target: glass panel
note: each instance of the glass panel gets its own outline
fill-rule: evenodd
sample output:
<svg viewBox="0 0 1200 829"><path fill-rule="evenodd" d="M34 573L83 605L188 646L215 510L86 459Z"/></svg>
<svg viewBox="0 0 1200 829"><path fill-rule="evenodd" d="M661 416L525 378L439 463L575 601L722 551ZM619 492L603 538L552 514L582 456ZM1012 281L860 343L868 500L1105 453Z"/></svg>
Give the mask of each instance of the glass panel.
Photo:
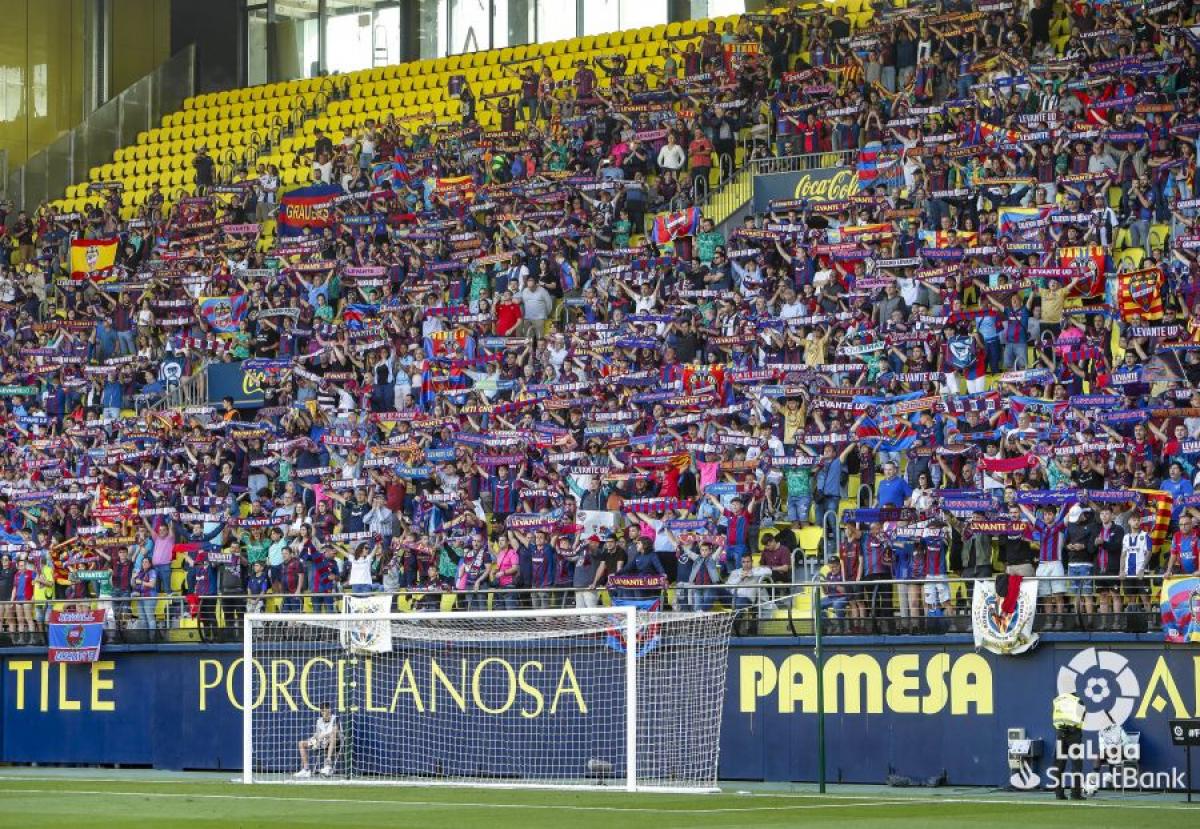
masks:
<svg viewBox="0 0 1200 829"><path fill-rule="evenodd" d="M439 0L436 7L437 23L437 43L434 57L442 57L449 54L449 42L450 44L449 31L450 22L449 13L449 6L450 0Z"/></svg>
<svg viewBox="0 0 1200 829"><path fill-rule="evenodd" d="M119 116L119 102L115 99L103 105L93 112L85 122L83 140L85 163L88 168L99 166L110 162L115 151L119 144L118 128Z"/></svg>
<svg viewBox="0 0 1200 829"><path fill-rule="evenodd" d="M373 16L371 12L354 11L326 18L326 68L329 73L346 73L372 66L373 52Z"/></svg>
<svg viewBox="0 0 1200 829"><path fill-rule="evenodd" d="M620 8L619 29L632 29L657 25L668 22L667 0L620 0Z"/></svg>
<svg viewBox="0 0 1200 829"><path fill-rule="evenodd" d="M32 208L48 198L48 171L49 153L42 152L36 154L29 159L25 166L25 188L23 204Z"/></svg>
<svg viewBox="0 0 1200 829"><path fill-rule="evenodd" d="M318 16L319 0L275 0L275 20L268 28L268 39L273 38L275 48L268 51L268 60L274 62L268 64L268 77L272 80L286 80L302 77L314 77L319 70L319 40L320 26Z"/></svg>
<svg viewBox="0 0 1200 829"><path fill-rule="evenodd" d="M594 35L616 31L620 28L620 5L619 0L585 0L584 6L583 35Z"/></svg>
<svg viewBox="0 0 1200 829"><path fill-rule="evenodd" d="M451 8L450 15L452 28L450 46L450 53L455 54L479 51L488 49L490 45L489 25L490 19L490 0L451 0Z"/></svg>
<svg viewBox="0 0 1200 829"><path fill-rule="evenodd" d="M268 34L267 9L254 9L248 13L247 28L247 81L251 86L267 83L270 79L268 73L268 47L267 40Z"/></svg>
<svg viewBox="0 0 1200 829"><path fill-rule="evenodd" d="M419 54L421 59L431 59L441 56L445 41L444 26L444 17L446 0L421 0L418 9L419 37Z"/></svg>
<svg viewBox="0 0 1200 829"><path fill-rule="evenodd" d="M537 0L537 17L536 38L538 42L547 42L572 38L577 36L576 4L570 0Z"/></svg>
<svg viewBox="0 0 1200 829"><path fill-rule="evenodd" d="M72 148L73 136L69 131L50 145L47 150L47 182L49 197L57 197L64 193L67 187L74 183L77 179L74 173L72 164L73 158Z"/></svg>
<svg viewBox="0 0 1200 829"><path fill-rule="evenodd" d="M151 78L143 77L121 95L119 99L122 107L119 139L122 146L136 143L137 134L150 128L150 106Z"/></svg>
<svg viewBox="0 0 1200 829"><path fill-rule="evenodd" d="M193 78L194 46L190 45L170 59L154 74L152 90L152 106L151 121L157 126L163 115L180 109L185 98L194 93Z"/></svg>
<svg viewBox="0 0 1200 829"><path fill-rule="evenodd" d="M745 0L707 0L707 8L706 13L699 16L710 17L720 17L737 14L745 13L747 4Z"/></svg>
<svg viewBox="0 0 1200 829"><path fill-rule="evenodd" d="M494 37L497 46L513 46L535 42L534 36L537 0L495 0L495 14ZM498 41L502 37L506 40L502 43Z"/></svg>
<svg viewBox="0 0 1200 829"><path fill-rule="evenodd" d="M400 9L395 6L376 10L372 33L375 66L392 65L400 62Z"/></svg>
<svg viewBox="0 0 1200 829"><path fill-rule="evenodd" d="M492 39L491 48L500 48L510 45L509 38L509 24L510 0L491 0L493 5L492 30ZM524 10L524 3L514 2L514 14Z"/></svg>

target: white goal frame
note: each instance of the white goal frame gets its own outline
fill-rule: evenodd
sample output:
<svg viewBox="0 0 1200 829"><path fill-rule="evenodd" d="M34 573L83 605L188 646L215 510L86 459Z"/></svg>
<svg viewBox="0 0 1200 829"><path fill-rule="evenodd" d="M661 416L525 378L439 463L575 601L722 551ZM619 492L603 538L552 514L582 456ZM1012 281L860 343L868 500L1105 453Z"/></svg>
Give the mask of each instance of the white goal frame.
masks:
<svg viewBox="0 0 1200 829"><path fill-rule="evenodd" d="M529 609L522 610L412 613L246 613L243 630L242 709L243 766L242 783L254 783L252 730L253 714L253 652L251 631L255 622L294 622L319 624L323 626L345 622L440 620L447 621L581 617L621 618L625 639L624 666L626 687L625 770L623 790L687 793L717 792L717 788L638 785L637 748L638 717L637 654L638 610L633 605L591 608ZM361 785L456 786L503 788L543 788L563 790L580 790L579 786L548 783L512 783L483 780L461 781L413 780L396 779L384 781L362 780L339 780L335 782Z"/></svg>

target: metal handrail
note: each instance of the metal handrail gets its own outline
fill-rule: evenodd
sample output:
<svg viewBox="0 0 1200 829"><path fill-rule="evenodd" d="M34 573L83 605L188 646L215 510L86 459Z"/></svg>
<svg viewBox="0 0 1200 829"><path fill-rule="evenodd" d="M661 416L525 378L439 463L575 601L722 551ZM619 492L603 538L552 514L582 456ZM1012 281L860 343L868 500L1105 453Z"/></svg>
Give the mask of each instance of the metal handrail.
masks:
<svg viewBox="0 0 1200 829"><path fill-rule="evenodd" d="M205 360L194 373L183 379L175 386L169 389L156 400L149 404L146 408L150 411L160 411L174 408L201 405L207 402L207 367L213 361Z"/></svg>
<svg viewBox="0 0 1200 829"><path fill-rule="evenodd" d="M383 591L378 584L367 594L409 597L432 594L466 596L471 594L494 595L516 594L522 596L538 594L571 595L581 592L657 592L669 590L711 590L719 592L760 587L769 589L785 598L801 595L811 591L847 586L923 586L933 582L958 583L964 584L990 579L990 577L970 578L951 573L922 579L875 579L856 581L809 580L780 582L768 581L745 584L716 583L707 585L690 582L674 582L662 587L632 587L599 585L595 588L564 585L528 587L503 587L484 585L477 589L402 587L394 591ZM272 591L262 594L239 592L204 594L197 598L235 601L261 598L267 600L329 598L358 595L351 589L343 590L340 584L339 589L325 592L304 591L295 593ZM1145 573L1134 578L1118 575L1060 576L1024 576L1022 582L1050 582L1077 581L1090 583L1094 586L1107 584L1158 583L1166 576L1156 573ZM88 597L79 599L37 598L23 602L37 605L80 604L113 601L123 602L144 599L167 601L185 600L193 594L171 592L150 596L128 595L109 597ZM1 604L23 604L16 601ZM1070 590L1065 595L1075 595Z"/></svg>

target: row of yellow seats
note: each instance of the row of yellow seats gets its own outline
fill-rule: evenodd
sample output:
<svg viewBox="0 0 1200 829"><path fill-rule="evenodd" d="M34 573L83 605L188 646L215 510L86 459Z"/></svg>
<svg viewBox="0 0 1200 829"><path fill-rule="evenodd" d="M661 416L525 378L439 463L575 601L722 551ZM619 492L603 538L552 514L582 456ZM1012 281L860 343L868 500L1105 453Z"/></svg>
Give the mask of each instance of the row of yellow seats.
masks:
<svg viewBox="0 0 1200 829"><path fill-rule="evenodd" d="M289 167L280 171L280 179L281 183L284 187L307 184L312 180L312 172L311 168L299 167Z"/></svg>
<svg viewBox="0 0 1200 829"><path fill-rule="evenodd" d="M51 206L55 211L64 213L77 212L83 212L103 201L100 196L94 194L89 197L80 197L68 198L52 201ZM149 191L125 194L120 214L123 219L134 218ZM184 197L195 192L194 183L188 182L173 186L169 189L164 187L164 212L169 209L175 202L176 198Z"/></svg>
<svg viewBox="0 0 1200 829"><path fill-rule="evenodd" d="M314 94L326 91L332 86L329 78L308 78L260 85L193 96L185 100L183 106L184 110L202 109L207 107L291 97L300 94Z"/></svg>
<svg viewBox="0 0 1200 829"><path fill-rule="evenodd" d="M330 117L349 114L356 114L372 110L389 110L414 106L423 107L452 99L444 87L410 92L392 92L384 84L365 85L359 96L351 99L332 103L327 111ZM514 95L520 92L520 83L518 79L507 77L475 84L477 98L488 99L497 95ZM661 61L651 59L635 60L627 67L630 74L653 74L661 68ZM551 73L556 81L568 80L573 74L573 69L562 69Z"/></svg>
<svg viewBox="0 0 1200 829"><path fill-rule="evenodd" d="M458 72L430 73L415 76L384 78L371 78L350 84L350 97L426 89L445 90L451 77L462 75L470 85L493 80L517 80L512 73L522 71L525 64L477 67ZM552 56L541 61L534 61L531 65L540 72L543 64L553 70L573 70L577 61L618 54L622 54L630 61L658 57L671 47L670 43L657 42L596 50L583 50L561 56Z"/></svg>
<svg viewBox="0 0 1200 829"><path fill-rule="evenodd" d="M198 146L204 145L211 155L219 160L228 154L228 150L239 150L247 146L261 143L259 134L252 132L227 133L222 136L211 136L207 139L200 138L171 143L163 148L162 155L150 158L131 157L127 155L120 160L112 162L119 171L116 175L124 175L134 173L156 173L160 170L190 168Z"/></svg>
<svg viewBox="0 0 1200 829"><path fill-rule="evenodd" d="M165 128L158 127L139 133L135 145L124 148L123 158L135 157L139 158L165 154L162 149L179 140L196 139L203 141L217 135L232 133L256 133L260 135L272 135L282 129L283 123L260 122L254 119L238 118L211 124ZM140 146L145 150L139 153L136 148Z"/></svg>
<svg viewBox="0 0 1200 829"><path fill-rule="evenodd" d="M850 14L873 11L873 5L871 0L832 0L832 2L814 3L801 5L801 9L813 9L824 6L830 16L837 10L842 10ZM775 14L782 14L787 11L787 7L774 7L771 12ZM902 0L894 0L892 5L898 8L904 8L907 4Z"/></svg>
<svg viewBox="0 0 1200 829"><path fill-rule="evenodd" d="M298 106L309 104L317 98L316 93L305 96L294 96L242 103L225 105L173 112L164 117L163 126L173 126L242 116L265 117L289 112Z"/></svg>
<svg viewBox="0 0 1200 829"><path fill-rule="evenodd" d="M656 26L555 41L539 44L530 44L412 62L351 73L347 76L352 82L367 82L414 76L419 77L440 73L462 74L462 70L491 65L518 62L531 57L560 56L581 51L602 50L625 45L644 44L669 38L679 38L707 31L709 19L683 21ZM714 19L719 31L726 23L737 24L738 15Z"/></svg>
<svg viewBox="0 0 1200 829"><path fill-rule="evenodd" d="M231 128L236 129L262 129L285 123L292 114L292 110L273 113L254 115L240 115L228 114L210 119L186 124L174 123L154 128L150 132L157 131L162 137L189 137L194 135L209 134Z"/></svg>
<svg viewBox="0 0 1200 829"><path fill-rule="evenodd" d="M201 143L209 147L217 146L217 138L221 135L245 135L248 139L260 141L267 137L274 137L280 130L272 127L256 128L251 124L231 122L222 130L214 135L187 135L173 134L157 129L139 134L135 144L118 148L113 155L113 162L141 161L176 155L186 151L185 141L191 148Z"/></svg>

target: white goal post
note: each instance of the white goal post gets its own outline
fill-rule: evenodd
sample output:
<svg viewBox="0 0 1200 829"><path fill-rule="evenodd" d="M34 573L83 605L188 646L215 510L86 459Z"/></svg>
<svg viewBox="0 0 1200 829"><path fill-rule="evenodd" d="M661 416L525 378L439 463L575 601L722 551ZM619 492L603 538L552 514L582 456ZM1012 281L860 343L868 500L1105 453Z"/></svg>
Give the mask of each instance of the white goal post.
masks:
<svg viewBox="0 0 1200 829"><path fill-rule="evenodd" d="M249 614L245 617L240 700L243 712L243 782L309 781L384 785L455 785L544 788L617 787L627 790L715 791L732 613L650 613L631 606L474 612L381 612L367 600L345 602L359 613Z"/></svg>

